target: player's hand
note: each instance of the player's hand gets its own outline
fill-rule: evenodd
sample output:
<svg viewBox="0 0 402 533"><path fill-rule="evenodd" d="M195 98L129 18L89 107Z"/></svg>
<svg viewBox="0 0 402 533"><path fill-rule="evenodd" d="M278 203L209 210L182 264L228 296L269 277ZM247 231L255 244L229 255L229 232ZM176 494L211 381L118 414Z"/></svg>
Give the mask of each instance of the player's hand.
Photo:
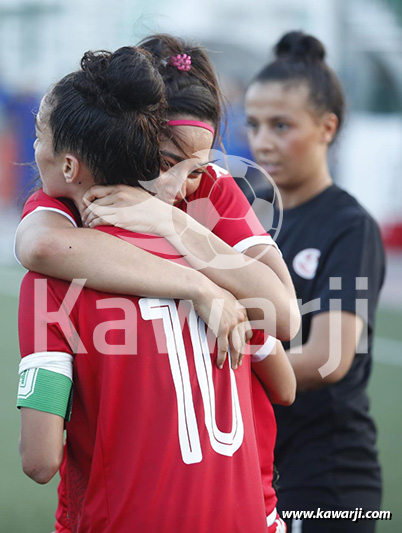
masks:
<svg viewBox="0 0 402 533"><path fill-rule="evenodd" d="M173 222L173 211L174 207L162 201L141 188L124 185L102 186L95 185L86 192L83 198L83 206L82 221L84 226L92 228L101 225L112 225L139 233L149 233L165 236L174 231Z"/></svg>
<svg viewBox="0 0 402 533"><path fill-rule="evenodd" d="M205 284L200 288L198 296L193 301L195 310L213 332L217 338L217 367L222 368L226 359L228 351L230 348L231 368L236 369L241 365L244 354L245 347L252 336L252 331L248 320L246 311L231 293L207 280Z"/></svg>

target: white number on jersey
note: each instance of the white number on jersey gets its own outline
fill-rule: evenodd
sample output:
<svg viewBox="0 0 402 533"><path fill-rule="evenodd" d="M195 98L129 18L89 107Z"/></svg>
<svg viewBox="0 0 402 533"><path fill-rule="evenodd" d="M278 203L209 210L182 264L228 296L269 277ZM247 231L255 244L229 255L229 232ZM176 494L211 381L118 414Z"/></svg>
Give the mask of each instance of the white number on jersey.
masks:
<svg viewBox="0 0 402 533"><path fill-rule="evenodd" d="M199 463L202 459L202 453L193 399L188 365L177 307L174 300L142 298L139 302L142 318L146 320L162 319L171 371L177 398L179 440L183 461L187 464ZM242 443L244 434L244 429L234 372L230 367L232 418L232 430L228 433L219 430L216 423L215 391L212 376L212 363L206 333L206 325L196 314L192 308L189 317L189 326L197 377L203 401L205 417L205 423L213 450L222 455L231 456L238 450Z"/></svg>

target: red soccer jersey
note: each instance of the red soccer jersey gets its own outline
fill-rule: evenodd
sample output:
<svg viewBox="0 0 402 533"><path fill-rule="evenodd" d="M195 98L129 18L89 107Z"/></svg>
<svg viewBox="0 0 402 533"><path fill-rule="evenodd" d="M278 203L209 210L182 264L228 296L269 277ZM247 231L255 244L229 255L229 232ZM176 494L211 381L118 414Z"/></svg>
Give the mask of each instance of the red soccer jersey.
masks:
<svg viewBox="0 0 402 533"><path fill-rule="evenodd" d="M261 383L258 379L256 375L252 372L252 393L259 453L260 460L266 510L268 517L276 507L277 500L276 493L273 487L274 463L274 450L276 439L276 421L274 411L271 403Z"/></svg>
<svg viewBox="0 0 402 533"><path fill-rule="evenodd" d="M39 189L32 194L24 205L22 215L22 219L34 212L41 211L53 211L62 214L70 220L74 226L79 226L81 223L79 213L74 204L71 200L64 198L59 199L50 197L45 192L44 194L43 189Z"/></svg>
<svg viewBox="0 0 402 533"><path fill-rule="evenodd" d="M183 531L220 532L266 531L265 512L252 408L249 357L238 371L233 372L227 363L221 372L215 365L215 349L211 352L204 324L186 302L130 297L124 298L83 288L70 314L72 325L53 323L47 327L47 344L45 350L39 346L40 354L64 353L74 355L74 396L71 421L67 423L67 453L65 477L69 523L72 532ZM21 352L23 357L35 353L34 328L45 321L45 313L60 310L70 284L53 278L47 280L47 309L36 309L35 321L33 315L34 303L39 301L35 280L46 280L43 276L28 272L22 284L19 316ZM175 255L169 244L164 243L163 255ZM102 228L112 234L123 232L114 228ZM81 338L79 346L75 329Z"/></svg>
<svg viewBox="0 0 402 533"><path fill-rule="evenodd" d="M273 240L265 231L245 197L230 174L216 165L210 165L202 176L200 185L195 193L181 202L178 206L209 229L229 245L242 252L251 246L258 244L274 244ZM267 515L271 514L276 504L276 495L272 486L273 472L273 455L276 436L276 423L271 404L257 379L253 376L252 383L253 387L254 405L259 449ZM50 197L41 191L36 191L25 204L22 217L24 217L38 208L48 210L57 210L72 221L76 227L80 225L79 215L72 202L64 199L58 200ZM152 252L152 246L145 244L141 235L141 242L137 242L133 234L126 232L126 236L132 243ZM59 505L57 513L59 517L64 515ZM170 259L177 259L177 255L173 257L163 256ZM63 491L62 482L58 492Z"/></svg>
<svg viewBox="0 0 402 533"><path fill-rule="evenodd" d="M266 233L246 198L239 188L232 176L226 171L215 165L210 165L202 176L200 185L194 193L181 202L178 206L232 247L242 252L251 246L259 244L275 244L270 235ZM259 381L253 372L252 377L253 398L262 475L267 517L274 510L277 502L276 494L272 484L273 479L274 451L276 436L276 421L272 405Z"/></svg>
<svg viewBox="0 0 402 533"><path fill-rule="evenodd" d="M185 211L196 220L232 247L241 252L252 246L259 244L270 244L276 246L271 236L267 234L249 203L231 175L226 171L215 165L210 165L203 174L199 186L195 192L176 206Z"/></svg>

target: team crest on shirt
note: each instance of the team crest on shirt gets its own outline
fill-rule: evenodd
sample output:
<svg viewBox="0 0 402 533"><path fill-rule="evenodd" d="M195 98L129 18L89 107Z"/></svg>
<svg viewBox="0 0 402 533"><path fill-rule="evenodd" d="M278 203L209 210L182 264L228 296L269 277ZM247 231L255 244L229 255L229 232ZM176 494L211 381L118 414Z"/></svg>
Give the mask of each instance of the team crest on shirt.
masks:
<svg viewBox="0 0 402 533"><path fill-rule="evenodd" d="M316 273L317 268L319 259L321 255L321 251L315 248L308 248L300 251L294 258L292 264L294 271L302 278L310 280L314 278Z"/></svg>

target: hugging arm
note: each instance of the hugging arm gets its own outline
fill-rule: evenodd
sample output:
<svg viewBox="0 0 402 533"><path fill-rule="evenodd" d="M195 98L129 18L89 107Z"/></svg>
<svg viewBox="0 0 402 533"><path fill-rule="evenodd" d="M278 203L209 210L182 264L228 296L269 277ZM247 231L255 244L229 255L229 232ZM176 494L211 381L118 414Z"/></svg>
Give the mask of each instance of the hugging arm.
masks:
<svg viewBox="0 0 402 533"><path fill-rule="evenodd" d="M294 402L296 391L296 377L285 351L280 341L276 340L272 350L266 357L258 361L256 355L252 356L252 369L261 382L269 399L273 404L290 405Z"/></svg>
<svg viewBox="0 0 402 533"><path fill-rule="evenodd" d="M266 331L282 340L289 340L297 331L299 326L297 306L291 304L295 297L270 266L263 262L236 251L185 213L177 210L173 214L175 231L165 236L182 254L186 254L186 258L190 264L199 268L202 273L220 286L233 293L240 301L251 298L255 300L255 308L252 302L247 307L249 320L263 320ZM272 256L281 261L279 254L271 245L264 256L269 265ZM214 265L214 259L219 256L224 259L225 269ZM268 310L264 313L263 305Z"/></svg>
<svg viewBox="0 0 402 533"><path fill-rule="evenodd" d="M46 211L40 211L25 218L19 226L16 237L16 253L23 266L32 271L70 281L74 278L86 278L88 287L98 290L116 293L152 297L163 297L196 300L202 290L209 285L200 273L192 269L170 262L105 233L83 228L76 229L67 218L57 213Z"/></svg>
<svg viewBox="0 0 402 533"><path fill-rule="evenodd" d="M84 214L85 221L92 227L105 223L131 230L162 235L185 257L188 262L215 283L233 294L238 300L255 299L247 304L249 319L262 321L257 328L264 327L268 333L282 340L288 340L294 336L299 328L300 316L295 296L294 288L285 264L275 247L270 245L251 246L244 254L234 249L187 213L160 200L141 189L124 186L102 187L96 186L91 188L87 196L87 201L97 200L88 206ZM254 254L259 260L253 259Z"/></svg>
<svg viewBox="0 0 402 533"><path fill-rule="evenodd" d="M237 365L242 350L237 343L233 345L232 334L237 326L246 321L246 313L231 294L214 283L201 273L191 268L174 263L147 252L120 239L102 232L83 228L76 229L67 218L57 213L46 211L38 211L23 219L18 229L16 237L16 250L17 256L23 265L30 270L68 281L75 279L86 279L86 285L91 288L108 292L149 297L159 297L191 300L196 311L217 336L219 349L218 366L222 364L225 358L228 345L232 347L232 364ZM211 312L215 299L222 302L219 316ZM244 346L249 337L245 332L240 344ZM246 332L246 326L241 330Z"/></svg>

